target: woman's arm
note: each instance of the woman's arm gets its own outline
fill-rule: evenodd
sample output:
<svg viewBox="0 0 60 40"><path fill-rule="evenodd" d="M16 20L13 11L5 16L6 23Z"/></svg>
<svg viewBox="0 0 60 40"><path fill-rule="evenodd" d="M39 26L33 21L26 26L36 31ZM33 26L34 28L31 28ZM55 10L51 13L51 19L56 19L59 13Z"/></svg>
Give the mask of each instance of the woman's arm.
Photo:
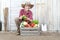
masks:
<svg viewBox="0 0 60 40"><path fill-rule="evenodd" d="M23 11L23 9L20 10L19 19L22 19Z"/></svg>

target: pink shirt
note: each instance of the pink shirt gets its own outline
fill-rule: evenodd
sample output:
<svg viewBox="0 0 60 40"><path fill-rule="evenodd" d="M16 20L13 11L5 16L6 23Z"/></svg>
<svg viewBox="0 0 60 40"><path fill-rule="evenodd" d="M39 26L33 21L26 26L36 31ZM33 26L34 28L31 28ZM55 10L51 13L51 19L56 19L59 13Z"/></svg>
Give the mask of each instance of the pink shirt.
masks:
<svg viewBox="0 0 60 40"><path fill-rule="evenodd" d="M32 21L33 18L32 16L32 12L30 10L27 12L23 9L21 9L19 16L19 17L23 15L24 15L31 19Z"/></svg>

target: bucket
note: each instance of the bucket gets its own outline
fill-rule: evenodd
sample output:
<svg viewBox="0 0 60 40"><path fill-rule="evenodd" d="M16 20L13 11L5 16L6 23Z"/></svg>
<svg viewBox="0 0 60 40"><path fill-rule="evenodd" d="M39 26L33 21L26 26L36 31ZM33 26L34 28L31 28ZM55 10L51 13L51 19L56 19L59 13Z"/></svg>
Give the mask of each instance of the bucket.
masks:
<svg viewBox="0 0 60 40"><path fill-rule="evenodd" d="M41 25L42 31L47 31L47 25L46 24L43 24Z"/></svg>

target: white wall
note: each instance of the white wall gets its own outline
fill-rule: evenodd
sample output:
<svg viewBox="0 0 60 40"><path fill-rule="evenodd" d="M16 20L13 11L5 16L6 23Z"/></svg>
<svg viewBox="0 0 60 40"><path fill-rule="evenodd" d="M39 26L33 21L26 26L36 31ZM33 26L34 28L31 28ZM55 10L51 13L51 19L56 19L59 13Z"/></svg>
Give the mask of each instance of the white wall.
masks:
<svg viewBox="0 0 60 40"><path fill-rule="evenodd" d="M57 20L58 25L58 29L60 33L60 0L57 0L57 16L58 14L57 18L58 22Z"/></svg>
<svg viewBox="0 0 60 40"><path fill-rule="evenodd" d="M60 12L60 8L59 10L60 7L59 2L60 4L60 0L27 0L34 4L34 6L32 10L33 12L33 17L34 19L38 19L40 23L41 24L47 24L48 26L48 30L51 31L55 31L60 30L60 26L59 28L60 24L59 26L60 22L60 14L59 16ZM8 19L9 17L8 22L8 30L12 30L10 31L15 30L16 30L16 26L14 21L16 17L20 16L19 15L19 11L21 8L21 3L24 3L26 1L24 0L2 0L2 9L1 7L2 11L1 9L2 13L1 15L2 15L1 21L2 19L4 25L4 21L3 18L4 20L3 13L3 9L6 7L10 8L9 9L9 15ZM36 10L35 11L35 9L36 9ZM37 15L38 15L38 16L37 17ZM38 17L39 17L40 18L38 18Z"/></svg>
<svg viewBox="0 0 60 40"><path fill-rule="evenodd" d="M49 0L48 3L50 12L49 10L49 17L48 15L49 18L48 25L49 23L48 27L50 31L60 31L59 28L60 30L60 25L59 27L60 21L59 22L60 18L59 20L60 16L60 12L59 8L60 4L59 6L60 1L58 0Z"/></svg>
<svg viewBox="0 0 60 40"><path fill-rule="evenodd" d="M0 2L0 22L1 20L1 0Z"/></svg>

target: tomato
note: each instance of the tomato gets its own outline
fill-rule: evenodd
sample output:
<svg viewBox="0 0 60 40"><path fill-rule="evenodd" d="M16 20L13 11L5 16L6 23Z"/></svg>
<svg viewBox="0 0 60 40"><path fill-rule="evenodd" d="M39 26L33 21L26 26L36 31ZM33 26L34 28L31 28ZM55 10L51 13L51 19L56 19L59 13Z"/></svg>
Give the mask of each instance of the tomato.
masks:
<svg viewBox="0 0 60 40"><path fill-rule="evenodd" d="M36 25L33 23L31 23L31 27L34 27Z"/></svg>

